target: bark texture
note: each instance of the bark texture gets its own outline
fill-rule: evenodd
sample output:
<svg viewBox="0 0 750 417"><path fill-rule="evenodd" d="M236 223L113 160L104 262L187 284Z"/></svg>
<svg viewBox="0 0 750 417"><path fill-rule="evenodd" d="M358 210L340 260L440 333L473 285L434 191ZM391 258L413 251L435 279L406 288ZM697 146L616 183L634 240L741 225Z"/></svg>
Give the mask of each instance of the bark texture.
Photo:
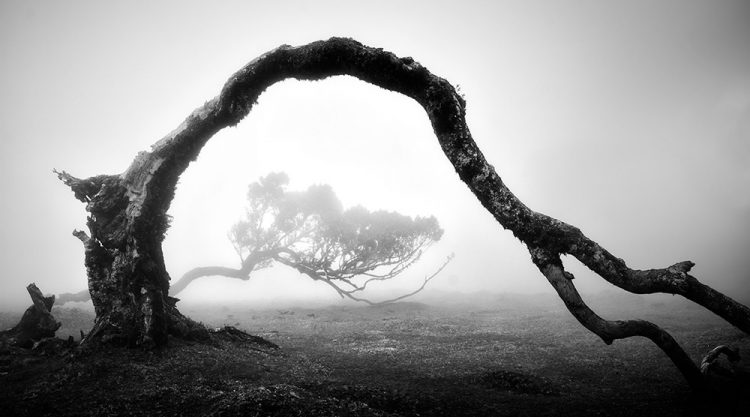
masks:
<svg viewBox="0 0 750 417"><path fill-rule="evenodd" d="M662 269L635 270L583 234L578 228L529 209L506 186L474 142L465 120L466 102L449 82L434 75L410 57L400 58L381 49L368 47L350 39L333 38L296 47L284 45L258 57L230 77L219 95L194 111L177 129L153 145L151 151L140 153L126 171L119 175L104 175L81 180L62 172L60 177L88 207L91 238L86 244L86 262L97 319L94 335L101 333L121 335L132 341L152 340L159 345L165 343L167 333L175 330L173 322L185 323L167 296L169 280L162 257L161 244L168 223L166 213L173 196L177 179L211 136L224 127L235 125L247 115L262 92L272 84L285 79L318 80L337 75L347 75L412 98L424 108L442 149L461 179L502 226L510 231L529 248L533 260L578 320L608 343L619 338L638 335L650 338L666 352L694 387L701 386L697 367L667 333L650 323L642 321L605 321L591 312L575 291L570 275L561 267L560 254L572 255L609 282L630 292L679 294L709 309L745 332L750 332L750 309L701 283L688 273L693 265L689 260Z"/></svg>
<svg viewBox="0 0 750 417"><path fill-rule="evenodd" d="M27 308L18 324L12 328L6 331L0 332L0 337L8 340L10 344L24 348L30 348L37 342L45 338L54 337L61 324L55 320L51 313L52 307L55 301L55 296L44 297L42 293L34 283L27 285L27 290L32 300L33 304Z"/></svg>

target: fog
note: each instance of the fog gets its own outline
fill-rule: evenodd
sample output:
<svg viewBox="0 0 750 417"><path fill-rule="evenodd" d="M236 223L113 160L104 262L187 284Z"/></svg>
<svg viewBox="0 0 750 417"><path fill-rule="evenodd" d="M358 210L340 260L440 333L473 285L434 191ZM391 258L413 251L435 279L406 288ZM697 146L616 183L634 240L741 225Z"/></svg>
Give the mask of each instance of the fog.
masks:
<svg viewBox="0 0 750 417"><path fill-rule="evenodd" d="M413 58L460 88L468 101L467 119L475 140L511 190L531 208L574 225L636 269L661 268L683 260L695 261L694 276L737 299L750 302L750 52L750 3L739 1L589 1L343 2L131 2L116 4L92 1L46 2L4 1L0 3L0 133L1 307L16 308L30 304L24 286L33 281L46 293L72 292L87 288L82 246L70 231L85 228L85 208L51 172L54 167L80 177L123 172L135 156L177 126L195 108L216 95L228 77L248 61L279 44L302 44L332 36L345 36ZM237 260L225 233L242 216L247 184L272 171L287 171L291 189L304 189L313 184L330 184L345 205L437 216L446 234L410 272L372 291L371 299L412 290L452 252L456 257L425 291L425 296L455 292L552 294L553 290L532 263L524 246L494 221L460 180L442 153L423 110L412 100L344 76L317 82L284 81L268 89L245 121L216 135L182 177L169 214L174 217L164 245L167 267L174 281L192 267L211 265L236 266ZM180 298L195 302L340 302L334 291L281 266L255 273L249 281L207 277L187 287ZM583 294L593 294L613 288L569 257L565 261Z"/></svg>

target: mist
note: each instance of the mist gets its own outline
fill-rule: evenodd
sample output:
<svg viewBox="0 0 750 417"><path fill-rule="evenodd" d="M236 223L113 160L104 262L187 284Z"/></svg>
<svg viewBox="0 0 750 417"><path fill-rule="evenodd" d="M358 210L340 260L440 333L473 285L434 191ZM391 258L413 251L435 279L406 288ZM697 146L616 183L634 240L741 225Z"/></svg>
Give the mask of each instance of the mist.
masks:
<svg viewBox="0 0 750 417"><path fill-rule="evenodd" d="M347 3L170 2L114 5L97 2L34 3L7 1L0 4L0 171L2 234L0 304L6 310L29 305L24 286L33 281L46 293L74 292L87 288L82 246L70 231L85 228L86 211L52 172L53 167L79 177L123 172L135 156L180 124L193 109L218 94L226 79L246 62L280 44L297 44L342 35L416 60L460 88L468 103L467 118L476 142L510 188L528 207L576 226L635 269L661 268L687 259L697 263L692 273L704 283L741 301L750 302L747 267L750 241L750 9L747 2L471 2ZM289 173L291 189L304 189L313 184L330 184L345 205L437 217L446 234L408 273L371 291L373 299L414 290L451 252L456 257L421 295L425 301L455 294L554 294L551 287L531 262L525 247L491 217L456 175L437 143L424 111L412 100L344 76L317 82L284 81L267 90L245 121L216 135L182 177L169 213L174 219L163 246L167 268L174 280L193 267L208 265L236 266L236 256L227 238L228 228L242 216L248 184L275 170ZM179 295L187 303L340 303L337 293L281 266L254 273L249 281L205 277ZM615 289L569 257L564 260L584 295Z"/></svg>

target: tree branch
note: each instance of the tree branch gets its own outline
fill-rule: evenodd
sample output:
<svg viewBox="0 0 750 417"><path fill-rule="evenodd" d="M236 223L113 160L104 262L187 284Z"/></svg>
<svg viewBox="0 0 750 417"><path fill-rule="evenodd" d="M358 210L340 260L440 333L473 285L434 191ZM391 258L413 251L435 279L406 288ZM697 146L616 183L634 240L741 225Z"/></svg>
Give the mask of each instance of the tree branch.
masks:
<svg viewBox="0 0 750 417"><path fill-rule="evenodd" d="M689 356L679 345L670 334L653 323L642 320L612 321L604 320L590 309L581 298L572 281L574 276L563 269L559 256L548 252L544 249L529 248L533 261L555 289L567 308L580 323L589 330L600 337L607 344L611 344L614 340L637 336L647 337L665 352L685 378L692 388L703 392L706 388L706 383L699 369Z"/></svg>
<svg viewBox="0 0 750 417"><path fill-rule="evenodd" d="M175 296L185 289L188 285L197 279L210 276L220 276L245 280L249 280L249 275L252 270L248 271L243 268L239 269L217 266L207 266L205 267L198 267L190 270L184 274L180 279L170 286L170 296Z"/></svg>
<svg viewBox="0 0 750 417"><path fill-rule="evenodd" d="M248 280L250 275L260 263L268 259L272 259L278 251L274 250L272 251L258 251L251 253L243 260L241 268L238 269L218 266L208 266L195 268L187 272L176 282L170 286L170 295L175 296L185 289L191 283L197 279L210 276L219 276L244 280Z"/></svg>
<svg viewBox="0 0 750 417"><path fill-rule="evenodd" d="M683 261L663 269L635 270L628 268L624 260L616 257L598 244L588 238L578 229L558 221L548 218L543 221L555 225L554 233L560 233L558 252L571 254L589 268L611 283L627 291L638 294L664 293L680 295L708 309L746 333L750 334L750 308L740 303L704 284L688 273L695 264L690 261Z"/></svg>
<svg viewBox="0 0 750 417"><path fill-rule="evenodd" d="M91 300L91 296L89 290L87 289L74 293L64 293L57 295L57 301L59 305L63 305L69 302L83 302ZM86 232L81 230L73 229L72 235L79 239L85 247L90 240L90 238Z"/></svg>
<svg viewBox="0 0 750 417"><path fill-rule="evenodd" d="M415 290L409 293L390 299L382 301L377 302L373 302L365 299L352 296L353 291L350 292L348 296L352 299L356 301L362 301L373 306L382 305L393 303L412 296L422 291L431 280L441 272L448 265L455 255L451 254L437 270L432 274L426 277L425 278L421 286Z"/></svg>
<svg viewBox="0 0 750 417"><path fill-rule="evenodd" d="M277 261L296 270L302 274L306 275L316 281L321 281L332 287L342 298L348 298L354 301L363 302L369 305L374 306L393 303L412 296L422 291L430 281L442 271L453 258L452 253L435 272L425 278L421 286L412 292L387 300L375 302L363 297L358 297L353 294L364 289L357 287L351 290L346 290L337 285L335 281L340 280L339 278L333 278L321 275L316 271L303 263L289 260L279 257L276 258Z"/></svg>

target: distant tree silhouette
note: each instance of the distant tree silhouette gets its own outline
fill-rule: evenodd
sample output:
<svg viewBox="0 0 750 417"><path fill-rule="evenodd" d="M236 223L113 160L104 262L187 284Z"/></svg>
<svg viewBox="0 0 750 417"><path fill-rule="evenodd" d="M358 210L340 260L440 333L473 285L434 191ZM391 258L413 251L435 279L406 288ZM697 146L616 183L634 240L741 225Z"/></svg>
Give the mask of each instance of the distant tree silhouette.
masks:
<svg viewBox="0 0 750 417"><path fill-rule="evenodd" d="M393 299L375 303L358 295L372 282L389 280L399 275L419 259L424 251L441 238L443 231L434 217L411 218L394 212L380 211L371 212L360 206L345 210L329 185L317 185L300 192L287 191L288 177L285 173L272 173L249 185L245 218L234 225L229 232L229 238L240 261L240 267L235 269L219 266L205 266L192 269L170 287L170 294L175 296L196 279L213 275L247 280L252 272L271 266L275 262L290 267L314 280L323 282L332 287L340 296L371 304L392 302L416 294L444 267L445 263L433 274L425 278L423 285L412 292Z"/></svg>

